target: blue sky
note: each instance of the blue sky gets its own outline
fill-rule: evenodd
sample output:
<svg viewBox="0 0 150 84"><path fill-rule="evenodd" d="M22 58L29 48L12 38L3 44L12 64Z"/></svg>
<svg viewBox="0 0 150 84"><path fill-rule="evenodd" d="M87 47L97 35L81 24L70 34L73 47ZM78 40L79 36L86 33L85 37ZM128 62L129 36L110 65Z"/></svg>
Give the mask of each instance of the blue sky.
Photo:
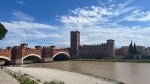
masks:
<svg viewBox="0 0 150 84"><path fill-rule="evenodd" d="M77 30L81 31L81 45L86 44L98 44L105 43L107 39L114 39L116 47L128 46L132 39L137 45L146 46L146 47L150 46L150 33L149 35L150 27L150 9L149 5L150 1L146 0L142 1L143 0L1 0L0 10L0 21L9 31L4 39L0 41L0 48L4 48L7 46L12 46L19 45L22 43L28 43L30 47L34 47L36 45L47 46L54 45L60 47L70 47L70 31Z"/></svg>

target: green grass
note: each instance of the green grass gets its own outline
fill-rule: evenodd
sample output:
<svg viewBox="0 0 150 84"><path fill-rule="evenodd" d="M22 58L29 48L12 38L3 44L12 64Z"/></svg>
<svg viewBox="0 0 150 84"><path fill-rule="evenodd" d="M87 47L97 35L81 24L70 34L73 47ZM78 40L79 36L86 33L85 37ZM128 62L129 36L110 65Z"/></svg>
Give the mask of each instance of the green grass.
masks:
<svg viewBox="0 0 150 84"><path fill-rule="evenodd" d="M13 73L14 74L10 73L9 74L11 75L21 83L19 84L33 84L33 81L28 78L24 77L28 75L27 74L20 76L22 75L18 76L17 75Z"/></svg>
<svg viewBox="0 0 150 84"><path fill-rule="evenodd" d="M42 84L66 84L62 81L54 80L49 82L45 82Z"/></svg>
<svg viewBox="0 0 150 84"><path fill-rule="evenodd" d="M125 84L123 82L119 82L118 84Z"/></svg>
<svg viewBox="0 0 150 84"><path fill-rule="evenodd" d="M41 82L41 80L40 79L36 79L36 81Z"/></svg>
<svg viewBox="0 0 150 84"><path fill-rule="evenodd" d="M33 84L33 80L32 82L29 78L21 77L18 76L17 79L20 83L21 84Z"/></svg>
<svg viewBox="0 0 150 84"><path fill-rule="evenodd" d="M28 76L29 76L29 75L25 73L22 75Z"/></svg>

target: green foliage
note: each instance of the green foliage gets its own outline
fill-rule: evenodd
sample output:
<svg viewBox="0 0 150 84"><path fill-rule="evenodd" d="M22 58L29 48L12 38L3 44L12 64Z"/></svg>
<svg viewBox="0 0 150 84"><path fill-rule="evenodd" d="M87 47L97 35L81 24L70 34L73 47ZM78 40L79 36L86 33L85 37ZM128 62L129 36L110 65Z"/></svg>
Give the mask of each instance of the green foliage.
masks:
<svg viewBox="0 0 150 84"><path fill-rule="evenodd" d="M25 77L29 75L27 74L21 75L17 75L14 73L10 72L9 74L13 76L15 78L21 83L19 84L34 84L36 83L32 80L31 80L27 77ZM39 78L38 81L39 82L40 82Z"/></svg>
<svg viewBox="0 0 150 84"><path fill-rule="evenodd" d="M65 84L65 83L61 81L54 80L49 82L44 82L44 84Z"/></svg>
<svg viewBox="0 0 150 84"><path fill-rule="evenodd" d="M125 84L123 82L119 82L118 84Z"/></svg>
<svg viewBox="0 0 150 84"><path fill-rule="evenodd" d="M2 40L5 36L8 31L4 26L4 25L0 23L0 40Z"/></svg>
<svg viewBox="0 0 150 84"><path fill-rule="evenodd" d="M28 76L29 76L29 75L25 73L22 75Z"/></svg>
<svg viewBox="0 0 150 84"><path fill-rule="evenodd" d="M135 42L133 47L132 43L132 39L131 41L131 44L129 46L128 52L130 56L131 59L135 58L134 57L134 55L140 54L139 53L136 47L136 46Z"/></svg>
<svg viewBox="0 0 150 84"><path fill-rule="evenodd" d="M136 44L134 42L134 47L133 54L139 54L139 52L136 47Z"/></svg>
<svg viewBox="0 0 150 84"><path fill-rule="evenodd" d="M21 84L33 84L33 80L32 82L29 78L22 77L18 77L17 79L20 83Z"/></svg>
<svg viewBox="0 0 150 84"><path fill-rule="evenodd" d="M128 53L130 54L134 54L134 49L132 44L132 40L131 39L131 44L129 46Z"/></svg>
<svg viewBox="0 0 150 84"><path fill-rule="evenodd" d="M41 82L41 80L40 79L36 79L36 81Z"/></svg>

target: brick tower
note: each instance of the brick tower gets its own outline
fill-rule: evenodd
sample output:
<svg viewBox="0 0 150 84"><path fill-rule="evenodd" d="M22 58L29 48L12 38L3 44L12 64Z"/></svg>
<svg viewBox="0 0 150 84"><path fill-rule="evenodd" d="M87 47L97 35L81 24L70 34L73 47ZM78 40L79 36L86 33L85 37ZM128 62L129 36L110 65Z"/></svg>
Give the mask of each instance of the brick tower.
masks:
<svg viewBox="0 0 150 84"><path fill-rule="evenodd" d="M70 52L71 55L72 60L73 59L78 57L78 51L80 43L80 32L78 31L73 31L69 32L71 33L70 41L71 47L71 54Z"/></svg>
<svg viewBox="0 0 150 84"><path fill-rule="evenodd" d="M107 52L109 55L110 56L114 56L115 54L115 43L113 39L109 39L108 41L107 39Z"/></svg>

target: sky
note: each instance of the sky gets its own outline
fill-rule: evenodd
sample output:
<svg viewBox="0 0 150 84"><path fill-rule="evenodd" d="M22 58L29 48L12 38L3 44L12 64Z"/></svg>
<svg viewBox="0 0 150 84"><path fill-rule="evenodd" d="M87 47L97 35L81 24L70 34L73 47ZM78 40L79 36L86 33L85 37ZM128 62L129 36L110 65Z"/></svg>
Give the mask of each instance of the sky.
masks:
<svg viewBox="0 0 150 84"><path fill-rule="evenodd" d="M57 47L70 47L70 31L76 31L76 30L80 31L80 35L81 45L86 44L97 44L106 43L106 40L111 39L115 39L115 47L118 48L122 46L127 46L130 44L131 40L136 43L136 45L144 46L149 47L150 45L150 9L149 0L143 0L145 1L139 0L1 0L0 5L0 21L8 30L8 32L3 40L0 40L0 48L5 48L8 46L18 46L22 43L28 43L29 47L33 47L37 45L46 46L54 45Z"/></svg>

